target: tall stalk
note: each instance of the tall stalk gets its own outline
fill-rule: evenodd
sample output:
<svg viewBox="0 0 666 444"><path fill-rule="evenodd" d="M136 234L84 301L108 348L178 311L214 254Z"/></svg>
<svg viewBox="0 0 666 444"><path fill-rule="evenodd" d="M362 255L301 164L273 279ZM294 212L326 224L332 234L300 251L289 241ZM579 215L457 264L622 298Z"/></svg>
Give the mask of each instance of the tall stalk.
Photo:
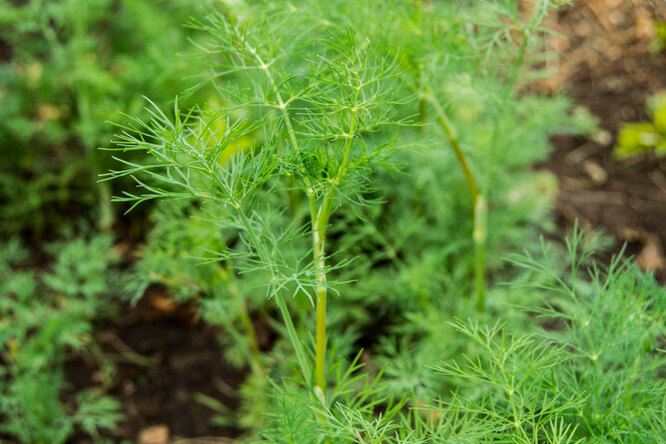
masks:
<svg viewBox="0 0 666 444"><path fill-rule="evenodd" d="M319 389L316 393L319 399L324 401L326 389L325 367L326 357L326 315L327 295L325 265L325 250L326 230L330 214L330 201L326 199L317 210L316 197L311 190L309 180L305 178L307 189L306 193L309 201L313 238L313 258L315 262L315 270L318 283L315 290L316 294L316 325L315 360L315 385ZM299 145L295 133L293 124L288 109L289 103L284 101L278 87L276 86L275 96L278 104L278 108L283 116L288 137L294 149L298 149ZM270 85L276 85L269 68L255 49L245 42L246 46L264 73ZM283 310L283 316L288 310L286 305Z"/></svg>
<svg viewBox="0 0 666 444"><path fill-rule="evenodd" d="M326 376L325 372L326 356L326 309L327 305L326 266L326 232L332 209L332 201L329 195L325 196L320 206L317 206L317 201L309 180L305 177L306 192L310 207L312 232L313 254L317 284L315 289L316 297L316 328L315 351L315 385L318 389L317 394L321 400L325 400L326 386ZM352 110L349 132L344 144L344 156L334 182L339 183L343 177L350 157L352 145L351 140L355 130L359 97L362 86L357 73L354 103ZM289 102L285 102L277 86L276 86L275 95L277 102L277 107L283 116L288 137L295 150L299 148L291 117L288 110ZM272 74L268 66L254 48L245 42L246 47L265 75L270 85L276 85Z"/></svg>
<svg viewBox="0 0 666 444"><path fill-rule="evenodd" d="M487 235L486 206L485 198L479 193L476 181L463 152L456 131L446 113L436 98L430 90L426 88L422 95L433 107L437 115L439 124L444 131L455 153L457 159L465 176L473 207L473 218L474 224L473 231L474 253L474 264L476 303L477 311L483 312L485 305L485 243Z"/></svg>
<svg viewBox="0 0 666 444"><path fill-rule="evenodd" d="M316 386L321 392L321 396L325 398L326 378L325 372L326 352L326 312L327 294L325 264L325 250L326 230L330 218L333 202L330 196L325 196L314 220L313 233L313 252L318 284L316 288L317 298L317 313L315 378ZM356 131L357 113L359 102L360 91L362 87L358 72L355 77L356 82L355 87L354 102L351 113L350 123L343 149L343 158L333 182L338 184L343 180L349 161L352 148L352 140Z"/></svg>
<svg viewBox="0 0 666 444"><path fill-rule="evenodd" d="M316 279L318 283L316 287L317 300L316 313L316 344L315 373L315 383L318 390L317 395L325 400L326 386L325 368L326 358L326 317L327 295L325 264L325 252L326 231L330 215L330 208L329 201L325 200L317 215L313 229L313 254L315 262Z"/></svg>

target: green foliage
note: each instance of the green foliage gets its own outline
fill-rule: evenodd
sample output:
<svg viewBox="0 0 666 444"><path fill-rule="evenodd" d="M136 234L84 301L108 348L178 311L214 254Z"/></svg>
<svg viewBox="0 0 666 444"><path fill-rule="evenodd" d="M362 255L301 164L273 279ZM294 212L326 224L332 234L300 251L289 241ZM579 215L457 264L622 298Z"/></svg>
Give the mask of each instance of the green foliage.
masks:
<svg viewBox="0 0 666 444"><path fill-rule="evenodd" d="M192 302L199 307L199 314L204 321L223 328L226 333L219 338L224 347L225 355L229 362L240 366L252 361L252 348L258 345L249 343L256 340L247 337L246 322L250 322L248 315L266 309L268 304L261 289L262 282L253 282L245 277L242 287L238 282L239 277L217 260L219 252L226 248L225 234L218 221L224 221L224 214L214 208L194 209L186 205L172 202L158 206L152 215L154 226L149 235L147 244L139 254L140 259L135 266L132 275L127 281L127 289L135 302L142 296L149 285L157 284L166 287L177 302Z"/></svg>
<svg viewBox="0 0 666 444"><path fill-rule="evenodd" d="M666 47L666 22L662 21L656 21L655 26L656 34L650 44L650 50L654 53L658 53L663 51Z"/></svg>
<svg viewBox="0 0 666 444"><path fill-rule="evenodd" d="M25 443L63 443L77 429L96 437L98 429L111 427L120 419L118 402L93 389L78 393L75 401L62 401L63 393L67 387L63 367L67 351L80 351L92 345L92 323L99 313L109 311L110 303L104 296L113 287L114 277L109 267L117 261L109 236L98 236L90 239L76 238L71 241L50 245L56 259L48 272L39 273L27 267L28 252L15 241L4 244L0 265L0 353L4 366L0 375L0 431Z"/></svg>
<svg viewBox="0 0 666 444"><path fill-rule="evenodd" d="M175 0L139 1L34 0L27 2L3 2L0 6L0 44L7 59L0 61L0 95L3 105L0 111L0 213L3 238L20 232L40 235L56 222L68 224L73 222L62 215L74 211L89 213L96 208L101 228L108 228L114 217L109 206L110 192L107 185L97 186L97 175L104 167L105 159L96 149L99 145L108 143L111 133L104 120L116 119L118 110L140 114L143 105L134 92L139 90L157 97L171 97L180 90L180 80L187 72L188 62L175 57L185 44L188 33L179 29L194 8Z"/></svg>
<svg viewBox="0 0 666 444"><path fill-rule="evenodd" d="M286 320L305 381L310 378L302 346L292 327L283 297L283 291L306 296L318 305L317 332L317 386L323 391L323 318L318 309L326 306L326 290L334 283L325 276L345 262L326 266L325 235L331 214L344 203L366 204L371 182L369 177L375 167L392 168L389 155L397 147L391 139L378 140L369 136L387 127L402 125L407 119L394 117L396 105L395 90L399 83L397 62L380 58L372 46L361 45L350 27L334 27L319 39L309 42L310 51L322 55L318 60L308 60L304 54L288 53L297 60L294 64L285 64L286 50L300 45L301 34L294 34L292 42L281 40L279 47L265 46L275 31L264 22L237 24L225 15L211 15L208 23L193 22L192 26L208 32L213 39L208 53L222 52L219 63L212 58L212 79L238 72L250 72L248 85L216 86L228 105L209 112L198 108L182 115L176 104L173 117L169 117L155 106L151 112L154 119L148 124L136 118L134 126L124 126L117 143L123 151L147 151L155 160L150 164L141 164L122 159L125 169L109 172L111 178L132 176L143 191L140 195L128 192L119 200L139 203L154 199L196 199L229 209L224 226L242 245L218 251L218 258L247 273L260 273L266 283L267 295L275 298ZM292 220L282 224L281 206L299 206L306 196L310 212L309 222L299 211L292 214ZM239 109L257 111L254 122L237 116ZM243 151L239 143L249 137L256 146ZM313 250L309 252L303 238L312 234ZM296 200L290 192L295 190L304 192ZM262 133L261 146L255 141L258 132ZM276 24L280 24L281 13L276 13Z"/></svg>
<svg viewBox="0 0 666 444"><path fill-rule="evenodd" d="M660 377L666 366L666 359L663 354L663 342L666 293L650 274L641 273L636 266L616 258L605 271L592 264L589 280L581 280L579 274L591 250L582 241L582 236L575 232L567 244L571 259L569 275L558 276L549 264L527 257L518 261L530 269L546 275L540 286L551 290L545 307L534 311L554 321L562 327L546 335L567 350L567 357L561 369L563 383L560 388L564 393L584 394L584 401L577 413L581 435L604 441L641 442L659 442L665 438L660 418L665 414L663 401L666 387Z"/></svg>
<svg viewBox="0 0 666 444"><path fill-rule="evenodd" d="M4 3L0 8L0 49L7 55L0 65L0 147L3 238L20 232L41 233L55 210L99 207L100 228L108 228L108 182L93 186L110 155L93 148L106 144L111 131L102 121L120 119L113 148L116 165L105 177L122 181L120 201L130 208L157 199L150 221L153 228L127 281L135 301L150 284L164 285L178 302L189 302L205 322L221 327L226 360L251 369L240 393L241 407L232 412L213 397L196 397L219 414L215 423L245 427L244 442L290 443L664 442L664 330L666 294L651 277L617 258L608 268L591 265L591 247L577 230L562 251L536 241L538 232L553 228L549 218L557 187L553 176L529 168L549 154L548 137L556 133L585 134L595 123L559 93L547 98L532 92L530 82L543 76L543 20L559 1L422 2L402 0L221 2L60 0ZM0 435L23 443L59 443L80 432L100 442L99 429L112 428L120 418L118 403L97 386L72 395L64 370L66 359L95 345L93 321L115 310L108 294L116 290L118 258L109 235L71 238L42 249L52 257L45 268L32 265L32 256L15 238L2 242L0 273ZM646 149L663 150L666 104L661 96L650 103L652 123L627 128L620 135L619 156ZM260 350L254 320L268 323L277 336L268 350ZM198 6L211 4L209 15L178 27ZM191 35L197 46L188 59L173 58Z"/></svg>
<svg viewBox="0 0 666 444"><path fill-rule="evenodd" d="M615 156L619 159L624 159L647 153L654 153L657 157L662 157L666 155L666 93L662 93L654 96L648 102L648 107L650 114L651 122L628 123L624 123L619 131L617 143L614 149Z"/></svg>
<svg viewBox="0 0 666 444"><path fill-rule="evenodd" d="M521 171L547 155L547 137L554 132L576 132L588 129L567 113L571 105L564 99L518 94L515 84L532 78L541 20L552 3L540 2L524 17L511 4L456 7L437 3L425 15L421 7L399 1L386 5L340 1L287 7L268 2L256 7L237 5L190 24L210 37L197 45L208 71L190 93L211 84L220 97L183 113L176 102L172 114L150 102L151 121L136 118L132 124L119 124L118 150L148 152L150 163L119 156L120 168L109 173L108 178L133 177L138 186L118 199L135 205L155 199L197 202L197 210L182 204L165 206L157 218L157 229L137 269L140 280L165 283L181 296L199 298L203 317L218 320L240 344L247 344L239 330L244 310L262 305L253 291L257 284L266 287L266 295L275 299L285 322L284 335L292 341L302 382L311 389L312 375L307 337L308 303L317 304L316 385L321 388L320 316L323 311L342 356L356 353L355 342L379 315L392 325L389 331L400 340L382 340L388 374L380 390L427 399L438 389L450 389L453 385L426 368L466 347L464 339L438 346L435 339L454 330L441 324L441 315L467 314L472 264L468 251L473 220L459 217L471 211L460 168L442 133L457 130L457 140L493 209L489 216L488 246L491 270L500 270L499 253L505 249L528 244L525 229L542 223L555 192L551 179ZM299 410L314 406L313 427L295 426L274 435L321 430L328 423L336 440L357 439L352 430L358 425L379 440L396 435L395 424L372 419L373 410L334 400L340 380L328 374L328 393L314 391L313 399L300 397ZM289 352L280 344L264 360L272 377L293 376ZM429 106L418 103L425 93L448 115L450 128L435 128ZM276 412L276 428L300 424L301 413ZM430 348L421 348L414 343L428 326L441 326L428 336ZM327 290L341 293L324 311ZM286 409L296 394L273 399ZM549 197L522 192L526 187L545 192ZM208 264L194 268L192 257L200 257ZM244 304L235 303L232 288L238 289ZM523 39L508 31L507 21ZM407 123L421 119L418 129ZM418 359L406 359L416 349ZM284 295L299 296L288 303Z"/></svg>
<svg viewBox="0 0 666 444"><path fill-rule="evenodd" d="M580 394L573 394L559 391L560 375L555 370L562 362L563 349L555 347L548 343L538 342L528 335L521 335L511 338L498 325L482 327L475 323L456 322L455 326L458 331L472 340L477 356L468 356L464 366L455 362L434 367L435 371L447 376L459 379L460 392L456 393L439 408L442 415L461 415L470 425L470 433L482 442L494 442L509 434L511 442L538 442L547 437L554 442L569 442L576 428L562 422L581 405ZM554 425L560 425L559 433L555 433Z"/></svg>
<svg viewBox="0 0 666 444"><path fill-rule="evenodd" d="M392 356L393 367L405 365L404 377L412 376L426 388L416 391L405 386L376 383L366 387L364 404L353 406L347 398L329 411L310 403L297 387L273 389L272 416L263 432L270 442L309 442L328 438L340 443L381 442L411 443L460 442L564 443L585 442L661 442L664 438L663 420L665 387L661 378L666 362L662 352L666 293L651 276L618 258L605 271L593 266L585 276L584 265L591 252L581 233L575 232L568 244L571 262L568 273L554 268L549 263L558 257L545 245L542 256L513 256L512 261L525 269L531 283L515 290L531 295L533 303L527 308L534 333L526 333L522 325L483 324L478 321L454 321L448 324L442 320L419 324L423 330L447 331L446 335L423 335L406 356ZM412 363L421 349L433 351L434 343L441 343L444 338L466 348L463 359L446 358L427 366ZM397 396L405 392L410 393L406 400L410 408L364 408L386 395ZM307 410L317 412L325 418L309 415Z"/></svg>
<svg viewBox="0 0 666 444"><path fill-rule="evenodd" d="M182 96L171 107L149 99L149 120L140 116L119 124L114 149L119 166L105 175L109 179L133 178L135 184L116 199L131 206L159 199L152 232L135 268L134 284L140 289L151 283L165 284L178 299L195 300L202 318L223 327L234 345L228 358L252 366L239 412L229 412L212 398L200 398L205 404L247 428L247 442L423 443L450 442L659 442L665 389L658 379L664 367L659 341L663 334L663 289L635 268L614 266L584 277L589 251L579 251L583 239L577 232L569 243L570 271L563 274L565 260L538 246L536 232L552 227L548 217L557 188L552 175L525 171L548 155L548 137L555 133L585 133L595 124L560 95L542 97L523 88L540 75L542 20L559 2L537 1L522 9L517 2L337 2L225 4L189 26L206 36L197 41L198 53L206 69L184 98L209 86L216 92L205 105L182 107ZM271 321L280 337L268 352L259 352L248 313L275 316L274 300L283 322ZM484 272L493 277L485 312L473 311L475 247L485 255ZM500 257L523 248L527 253L507 263ZM503 278L529 287L494 285ZM131 157L133 152L146 153L148 158ZM489 203L479 213L477 202Z"/></svg>

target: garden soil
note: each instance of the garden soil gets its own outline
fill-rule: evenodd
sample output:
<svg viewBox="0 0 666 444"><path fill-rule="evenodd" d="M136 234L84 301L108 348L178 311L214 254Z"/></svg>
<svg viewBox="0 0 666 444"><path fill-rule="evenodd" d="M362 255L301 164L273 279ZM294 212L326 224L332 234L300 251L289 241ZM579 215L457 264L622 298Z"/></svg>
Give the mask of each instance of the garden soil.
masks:
<svg viewBox="0 0 666 444"><path fill-rule="evenodd" d="M84 388L101 384L111 386L110 394L122 402L125 418L115 430L105 432L103 436L117 442L124 440L139 444L166 444L183 438L202 437L235 437L242 431L233 427L211 425L217 412L198 401L201 395L213 398L232 411L238 408L238 389L249 369L235 367L224 360L219 340L221 332L197 320L192 308L175 304L159 286L149 288L137 307L126 305L118 318L123 321L115 325L101 325L96 335L105 359L113 364L113 370L107 374L97 366L98 357L79 357L67 363L66 370L72 384L71 393L75 393ZM82 436L74 436L70 443L88 443ZM263 331L261 325L256 325L259 332Z"/></svg>
<svg viewBox="0 0 666 444"><path fill-rule="evenodd" d="M562 90L597 117L602 131L589 139L570 137L556 137L552 140L555 150L549 161L542 166L557 174L560 186L556 209L561 227L568 227L577 219L582 225L602 229L617 238L616 253L627 242L627 253L632 254L642 268L652 270L663 283L666 276L666 260L663 255L666 244L666 160L649 156L618 162L612 156L618 128L624 123L648 120L646 100L659 91L666 91L666 51L655 52L650 48L656 40L657 22L666 22L666 2L662 0L586 0L562 9L552 20L550 26L564 37L551 36L548 40L549 48L560 55L555 63L556 74L539 86L547 91Z"/></svg>

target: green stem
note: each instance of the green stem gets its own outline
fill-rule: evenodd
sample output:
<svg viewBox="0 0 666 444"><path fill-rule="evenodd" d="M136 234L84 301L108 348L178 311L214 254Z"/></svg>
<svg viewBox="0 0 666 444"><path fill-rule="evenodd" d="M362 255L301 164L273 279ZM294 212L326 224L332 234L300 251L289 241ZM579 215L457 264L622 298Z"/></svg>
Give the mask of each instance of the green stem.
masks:
<svg viewBox="0 0 666 444"><path fill-rule="evenodd" d="M288 136L295 150L299 150L299 146L293 126L292 120L288 111L289 102L284 101L278 87L275 91L279 110L281 111L283 115ZM276 84L268 66L256 50L245 41L245 44L249 51L253 56L263 71L270 85ZM316 202L316 198L309 178L305 177L304 182L307 188L307 193L310 209L312 226L314 227L315 223L315 218L317 213Z"/></svg>
<svg viewBox="0 0 666 444"><path fill-rule="evenodd" d="M316 311L316 345L315 378L316 386L320 391L320 400L325 401L326 383L325 365L326 361L326 313L327 295L325 261L325 249L326 231L330 218L333 202L328 194L324 199L317 213L316 219L313 214L313 255L315 263L317 304ZM357 76L357 83L349 130L343 149L343 159L334 180L335 185L340 183L344 176L351 153L353 139L356 128L357 110L361 87Z"/></svg>
<svg viewBox="0 0 666 444"><path fill-rule="evenodd" d="M474 176L469 167L459 141L456 131L445 112L435 97L426 89L425 98L431 103L437 114L439 123L446 135L454 151L465 176L473 205L476 205L478 197L478 188Z"/></svg>
<svg viewBox="0 0 666 444"><path fill-rule="evenodd" d="M281 110L285 119L285 123L289 137L295 149L297 149L298 145L290 115L287 109L289 104L290 103L284 101L279 90L276 85L275 94L276 92L276 99L278 103L277 108ZM264 73L268 81L269 85L274 86L275 82L268 65L264 61L255 48L251 46L248 42L244 40L244 44L259 65L260 68Z"/></svg>
<svg viewBox="0 0 666 444"><path fill-rule="evenodd" d="M477 299L477 311L480 313L484 311L485 303L485 255L484 253L487 234L486 204L485 199L482 195L479 195L474 209L474 227L473 238L475 246L475 284Z"/></svg>
<svg viewBox="0 0 666 444"><path fill-rule="evenodd" d="M356 128L356 124L358 104L361 86L357 75L357 83L354 102L354 106L352 108L352 114L351 118L350 129L346 137L344 148L344 157L335 179L336 185L341 181L344 175L351 152L352 145L352 141Z"/></svg>
<svg viewBox="0 0 666 444"><path fill-rule="evenodd" d="M485 271L484 244L475 241L475 287L477 298L476 308L479 313L483 313L485 306Z"/></svg>
<svg viewBox="0 0 666 444"><path fill-rule="evenodd" d="M317 211L316 196L309 178L305 177L304 182L307 188L306 192L308 198L311 216L311 222L313 229L313 253L318 283L315 290L317 295L316 318L315 373L316 386L322 392L317 395L322 401L325 397L326 315L327 292L326 287L325 260L325 234L330 214L330 202L325 198L321 208ZM289 312L281 296L277 301L287 326L287 330L296 351L306 382L310 374L310 370L306 360L302 345L296 334ZM291 117L288 111L289 101L285 102L278 88L275 89L277 108L282 112L288 136L295 150L299 148ZM264 72L270 85L275 85L274 79L269 69L257 51L246 42L246 46Z"/></svg>
<svg viewBox="0 0 666 444"><path fill-rule="evenodd" d="M317 394L325 401L326 385L325 365L326 363L326 314L327 294L325 264L325 250L326 230L330 216L331 206L331 199L325 198L315 220L313 228L313 253L317 283L316 288L317 301L316 310L316 347L315 370L315 380L316 386L321 392Z"/></svg>
<svg viewBox="0 0 666 444"><path fill-rule="evenodd" d="M423 97L429 101L437 113L438 121L445 133L453 149L465 176L473 207L474 228L473 237L475 248L474 268L475 280L475 287L477 303L477 310L483 313L485 304L485 241L487 236L486 205L485 199L479 193L475 178L469 166L461 146L455 129L449 119L446 113L432 93L426 88Z"/></svg>
<svg viewBox="0 0 666 444"><path fill-rule="evenodd" d="M296 331L284 297L280 292L275 297L277 305L283 317L287 331L288 336L296 353L297 359L306 385L310 379L311 371L310 367L307 361L305 351Z"/></svg>

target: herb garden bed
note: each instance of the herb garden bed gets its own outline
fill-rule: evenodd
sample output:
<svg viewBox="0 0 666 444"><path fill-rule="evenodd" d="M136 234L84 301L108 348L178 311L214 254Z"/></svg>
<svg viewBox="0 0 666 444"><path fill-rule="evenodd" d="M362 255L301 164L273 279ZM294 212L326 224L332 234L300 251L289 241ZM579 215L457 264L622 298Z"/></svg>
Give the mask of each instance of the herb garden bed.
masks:
<svg viewBox="0 0 666 444"><path fill-rule="evenodd" d="M664 394L666 291L648 274L614 257L624 241L640 267L666 280L666 161L655 154L666 138L666 98L660 122L647 100L666 86L666 5L663 1L591 0L568 6L550 0L449 2L425 0L306 1L297 7L281 2L146 0L57 0L0 4L0 62L0 131L0 195L0 229L0 441L9 443L166 444L179 439L211 437L211 442L310 444L497 442L566 444L588 440L639 443L664 439ZM636 146L656 147L642 156L621 158L615 146L626 123L651 120ZM617 241L614 250L594 229L602 229Z"/></svg>

